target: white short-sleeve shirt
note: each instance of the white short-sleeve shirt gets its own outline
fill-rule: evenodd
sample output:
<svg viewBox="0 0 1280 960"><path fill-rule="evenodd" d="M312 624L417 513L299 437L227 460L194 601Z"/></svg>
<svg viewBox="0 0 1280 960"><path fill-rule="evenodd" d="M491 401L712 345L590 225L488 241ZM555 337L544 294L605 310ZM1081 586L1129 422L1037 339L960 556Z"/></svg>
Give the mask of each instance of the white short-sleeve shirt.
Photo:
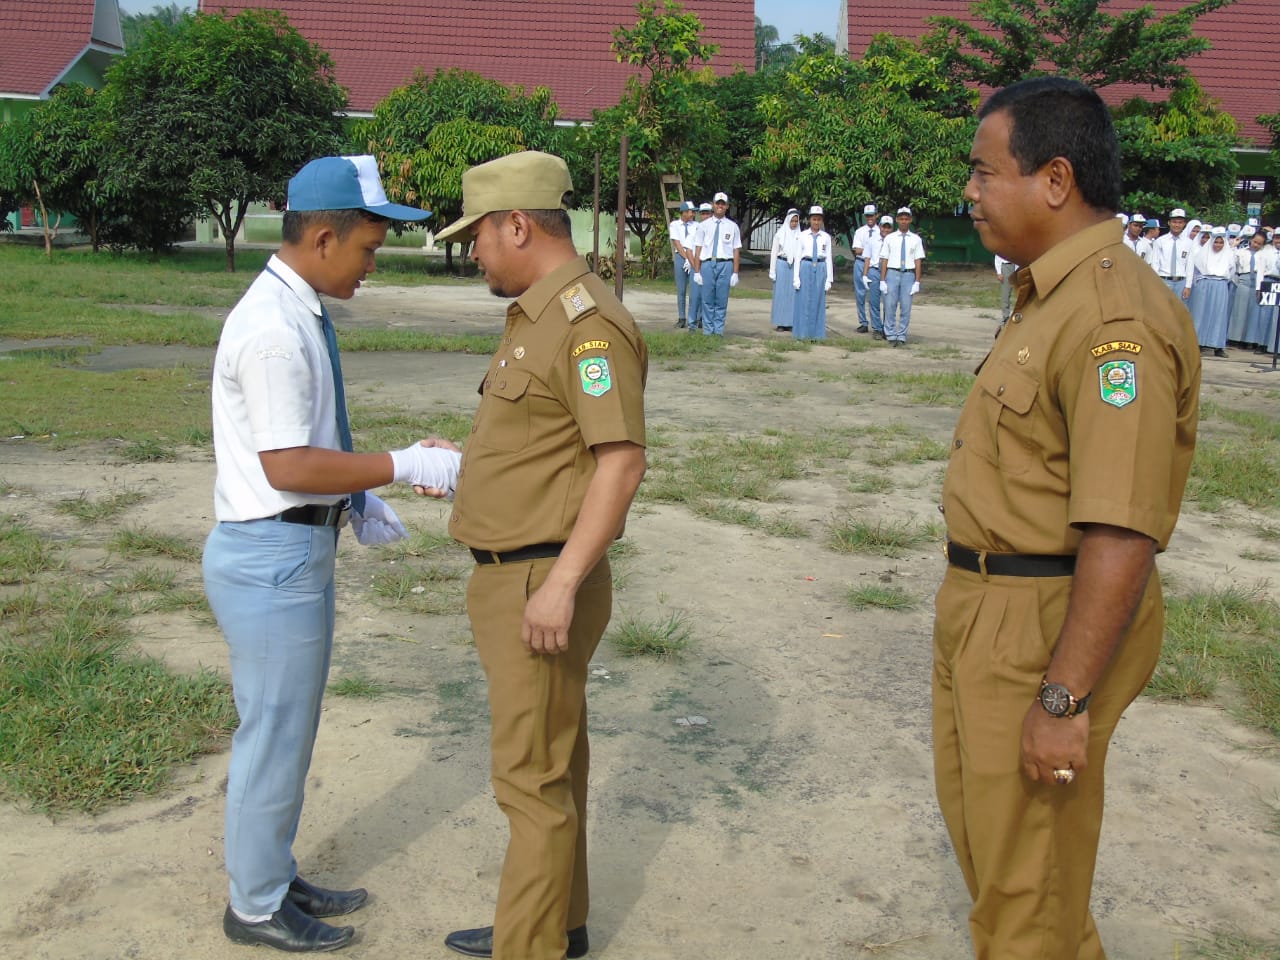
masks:
<svg viewBox="0 0 1280 960"><path fill-rule="evenodd" d="M229 315L222 330L214 364L212 384L212 417L216 463L215 514L218 521L244 521L271 516L298 504L339 502L345 494L320 495L277 491L269 485L258 456L259 452L305 446L341 449L337 426L332 370L321 326L321 305L316 291L275 255Z"/></svg>
<svg viewBox="0 0 1280 960"><path fill-rule="evenodd" d="M714 249L716 259L733 259L734 251L742 247L741 235L738 225L729 218L718 219L712 217L702 223L697 242L701 248L697 253L700 262L711 259ZM718 243L716 241L717 232L719 234Z"/></svg>
<svg viewBox="0 0 1280 960"><path fill-rule="evenodd" d="M887 260L887 269L901 269L914 270L916 261L925 259L925 252L921 238L912 231L903 232L898 229L885 238L879 254L881 260Z"/></svg>

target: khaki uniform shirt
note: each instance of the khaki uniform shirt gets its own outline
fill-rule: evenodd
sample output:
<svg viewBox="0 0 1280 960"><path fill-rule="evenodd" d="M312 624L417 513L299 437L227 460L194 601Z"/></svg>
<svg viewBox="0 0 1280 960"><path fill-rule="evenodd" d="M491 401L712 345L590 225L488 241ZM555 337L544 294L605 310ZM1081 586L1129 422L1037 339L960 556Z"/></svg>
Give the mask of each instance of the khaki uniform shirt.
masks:
<svg viewBox="0 0 1280 960"><path fill-rule="evenodd" d="M566 542L573 528L596 465L591 446L620 440L645 445L643 392L647 376L647 349L630 313L580 257L538 281L509 306L502 344L491 361L481 388L482 397L462 459L449 530L453 538L470 547L502 552L536 544Z"/></svg>
<svg viewBox="0 0 1280 960"><path fill-rule="evenodd" d="M1018 272L1016 308L978 371L978 377L957 422L942 498L949 539L978 550L1035 554L1075 554L1080 538L1079 525L1097 523L1138 531L1165 547L1175 524L1194 449L1200 382L1199 348L1189 313L1162 281L1121 242L1121 224L1113 220L1084 229Z"/></svg>

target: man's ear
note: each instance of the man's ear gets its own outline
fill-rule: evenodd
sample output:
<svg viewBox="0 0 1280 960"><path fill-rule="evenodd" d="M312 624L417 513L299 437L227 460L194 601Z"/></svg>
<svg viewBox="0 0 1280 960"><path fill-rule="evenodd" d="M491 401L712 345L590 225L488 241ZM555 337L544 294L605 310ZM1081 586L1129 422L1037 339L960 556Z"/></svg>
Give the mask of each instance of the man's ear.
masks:
<svg viewBox="0 0 1280 960"><path fill-rule="evenodd" d="M516 209L509 212L506 224L510 226L512 237L513 245L517 247L524 247L532 241L534 225L532 220L525 211Z"/></svg>
<svg viewBox="0 0 1280 960"><path fill-rule="evenodd" d="M1046 201L1052 209L1058 210L1065 206L1076 189L1073 166L1065 157L1054 157L1040 169L1039 175L1043 180Z"/></svg>
<svg viewBox="0 0 1280 960"><path fill-rule="evenodd" d="M304 245L310 253L322 258L332 252L338 241L337 235L331 224L321 223L313 227L306 236Z"/></svg>

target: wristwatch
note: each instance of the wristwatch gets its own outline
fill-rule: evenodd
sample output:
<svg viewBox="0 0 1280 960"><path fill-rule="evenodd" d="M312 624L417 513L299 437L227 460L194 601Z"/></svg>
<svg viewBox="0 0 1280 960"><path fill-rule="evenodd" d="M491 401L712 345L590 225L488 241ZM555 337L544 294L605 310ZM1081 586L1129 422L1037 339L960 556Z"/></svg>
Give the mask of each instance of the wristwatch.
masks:
<svg viewBox="0 0 1280 960"><path fill-rule="evenodd" d="M1067 687L1061 684L1047 682L1047 678L1042 678L1038 699L1045 711L1055 718L1068 718L1077 716L1085 712L1091 697L1091 693L1078 699L1071 694Z"/></svg>

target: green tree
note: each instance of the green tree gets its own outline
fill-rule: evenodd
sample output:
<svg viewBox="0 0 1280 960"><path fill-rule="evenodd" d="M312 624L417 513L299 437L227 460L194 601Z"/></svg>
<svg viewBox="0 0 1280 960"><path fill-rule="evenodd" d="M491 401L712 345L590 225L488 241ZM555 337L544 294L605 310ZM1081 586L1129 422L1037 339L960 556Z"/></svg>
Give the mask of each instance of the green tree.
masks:
<svg viewBox="0 0 1280 960"><path fill-rule="evenodd" d="M66 84L58 87L47 102L0 129L0 184L9 184L13 194L29 202L33 201L37 182L47 210L72 214L87 234L95 253L109 231L105 228L111 217L111 204L102 184L101 160L107 149L99 104L102 98L90 88L79 84Z"/></svg>
<svg viewBox="0 0 1280 960"><path fill-rule="evenodd" d="M1188 75L1184 60L1209 48L1210 42L1194 33L1196 19L1229 4L1233 0L1199 0L1160 17L1149 4L1113 15L1104 11L1108 0L978 0L969 7L973 23L944 15L926 19L935 29L922 38L923 49L944 58L958 80L999 88L1032 75L1060 75L1075 78L1095 88L1125 82L1168 88Z"/></svg>
<svg viewBox="0 0 1280 960"><path fill-rule="evenodd" d="M373 118L357 124L352 134L358 150L376 155L390 199L422 206L433 211L432 224L438 227L461 215L461 175L468 167L528 148L564 155L569 136L554 124L559 111L549 88L539 87L526 96L522 87L511 87L471 72L451 68L429 75L422 71L409 83L393 91L375 107ZM452 243L445 244L446 266L452 270Z"/></svg>
<svg viewBox="0 0 1280 960"><path fill-rule="evenodd" d="M156 5L148 13L122 13L120 19L125 49L130 50L141 42L146 31L154 25L165 30L171 30L191 15L175 2L167 5Z"/></svg>
<svg viewBox="0 0 1280 960"><path fill-rule="evenodd" d="M1128 210L1160 212L1180 205L1217 220L1235 218L1239 213L1232 200L1239 170L1233 149L1238 143L1238 123L1203 92L1195 80L1188 79L1178 83L1165 103L1152 103L1139 98L1128 101L1113 112L1121 148L1124 183L1123 207Z"/></svg>
<svg viewBox="0 0 1280 960"><path fill-rule="evenodd" d="M602 158L602 189L609 192L617 190L618 172L614 165L624 133L628 140L627 167L627 224L646 246L646 260L652 272L659 261L656 251L666 253L664 234L647 243L654 224L667 222L660 176L680 175L687 194L704 183L706 172L724 164L725 126L711 95L716 79L707 65L719 47L701 42L702 22L672 0L641 0L636 4L637 20L631 28L620 26L614 31L612 45L619 62L639 68L639 72L628 79L623 96L617 106L595 112L592 127L583 129L584 155L599 152Z"/></svg>
<svg viewBox="0 0 1280 960"><path fill-rule="evenodd" d="M938 104L920 95L913 83L891 83L883 63L854 62L844 55L824 52L802 56L786 75L781 90L764 97L760 104L766 132L752 151L751 170L756 179L755 196L781 210L787 204L821 203L829 212L828 229L841 234L851 226L850 215L869 200L889 209L906 203L919 213L949 213L960 204L968 171L967 156L976 121L970 116L948 116ZM942 102L950 104L950 92Z"/></svg>
<svg viewBox="0 0 1280 960"><path fill-rule="evenodd" d="M105 91L111 115L108 187L116 196L129 198L129 243L158 252L170 246L184 222L196 214L213 216L225 237L227 270L235 270L234 239L251 202L284 200L288 178L310 159L339 151L343 141L338 111L346 106L346 92L336 83L330 56L300 35L278 11L247 10L233 17L198 13L169 30L149 29L139 46L111 66Z"/></svg>
<svg viewBox="0 0 1280 960"><path fill-rule="evenodd" d="M772 205L761 201L756 194L757 183L751 168L752 149L766 135L761 103L764 98L779 91L784 83L784 72L772 69L751 74L740 68L729 75L719 78L714 84L711 93L725 131L723 150L707 156L707 166L693 191L686 189L686 196L707 199L713 190L722 190L730 196L732 216L740 225L744 238L750 236L758 227L777 218L781 212Z"/></svg>

